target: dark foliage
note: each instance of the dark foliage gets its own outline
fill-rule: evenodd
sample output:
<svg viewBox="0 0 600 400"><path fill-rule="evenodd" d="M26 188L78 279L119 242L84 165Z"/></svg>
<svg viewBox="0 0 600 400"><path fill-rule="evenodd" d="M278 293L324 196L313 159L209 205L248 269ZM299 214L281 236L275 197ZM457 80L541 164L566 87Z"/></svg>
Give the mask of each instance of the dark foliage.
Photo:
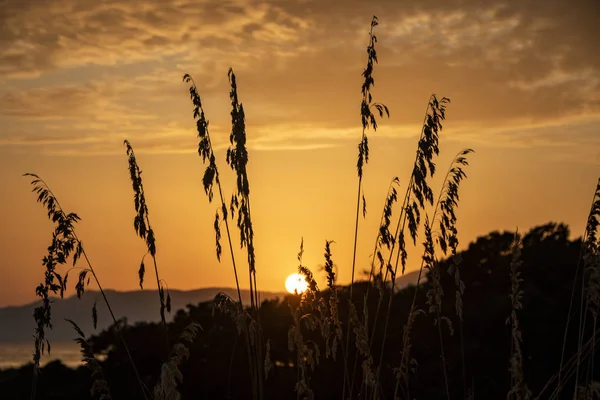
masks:
<svg viewBox="0 0 600 400"><path fill-rule="evenodd" d="M510 296L512 284L510 275L514 232L492 232L470 244L467 250L457 253L462 259L461 276L466 286L463 309L466 374L478 398L505 399L511 385L509 373L512 327L506 324L513 307ZM565 225L550 223L534 228L522 237L519 271L522 308L519 312L519 324L522 334L522 364L528 387L535 397L558 371L565 319L568 309L575 269L582 244L581 240L568 240L569 231ZM184 379L179 387L183 398L244 399L249 397L250 377L246 366L247 360L234 323L230 317L214 310L213 303L204 303L178 311L168 329L173 342L191 322L200 323L204 329L191 345L189 361L181 366ZM295 398L296 354L288 350L288 329L294 324L290 309L298 307L301 296L289 296L285 300L264 302L259 310L264 337L269 339L269 356L273 366L265 383L265 398ZM435 315L424 315L415 320L411 354L417 363L410 364L411 397L424 399L445 397L446 389L440 372L438 334L434 326ZM117 335L119 328L115 326L88 340L96 354L109 354L101 364L114 399L141 399L135 377L127 364L127 355ZM160 353L153 350L161 345L160 324L138 324L122 329L145 385L151 387L157 382L161 368ZM71 398L89 399L92 380L86 369L71 370L54 363L41 369L39 399ZM338 398L344 370L342 357L324 360L323 356L310 375L310 387L317 398ZM459 397L463 389L459 338L444 329L444 336L450 393ZM0 372L0 393L7 399L27 398L29 393L22 390L30 384L31 367ZM386 346L380 380L385 398L391 398L395 382L393 370L399 362L402 345L401 340L390 340ZM394 296L388 333L392 338L401 338L403 325L416 287L408 287ZM454 307L455 279L448 271L454 261L450 258L439 262L440 284L445 292L440 314L457 319ZM336 287L342 321L348 314L347 290ZM303 339L324 346L320 331L303 329ZM568 340L565 358L570 359L577 349L577 340ZM418 303L425 304L429 282L417 291ZM355 295L362 299L367 288L367 283L356 282ZM377 303L375 298L367 306L372 316ZM331 288L318 293L325 299L329 299ZM566 389L572 384L573 378L565 377ZM378 342L373 342L373 350L378 351ZM354 345L348 351L354 357ZM597 371L592 379L599 379Z"/></svg>

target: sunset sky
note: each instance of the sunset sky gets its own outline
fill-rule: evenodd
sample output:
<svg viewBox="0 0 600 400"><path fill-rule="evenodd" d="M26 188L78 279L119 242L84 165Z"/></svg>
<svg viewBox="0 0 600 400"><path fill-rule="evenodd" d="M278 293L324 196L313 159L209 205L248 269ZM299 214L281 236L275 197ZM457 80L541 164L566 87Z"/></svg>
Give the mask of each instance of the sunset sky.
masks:
<svg viewBox="0 0 600 400"><path fill-rule="evenodd" d="M465 147L475 148L461 192L458 226L462 249L473 239L492 230L524 230L551 221L566 222L574 237L581 236L600 169L600 3L596 0L491 2L470 0L378 1L334 0L274 1L124 0L6 0L0 4L0 222L0 306L35 300L34 287L44 278L41 260L50 242L52 226L21 173L34 172L46 180L65 209L83 218L76 229L104 287L122 290L138 289L137 268L146 248L133 229L134 208L123 139L131 140L143 174L150 216L156 234L160 272L170 288L187 289L211 286L235 286L226 243L221 264L215 259L213 221L217 203L210 204L202 189L203 164L197 154L197 139L187 85L181 79L185 72L193 75L203 99L227 198L234 189L234 175L224 161L230 126L227 70L232 66L237 76L239 95L246 112L250 158L249 169L259 289L283 292L286 277L296 271L299 246L304 237L305 262L316 274L323 263L324 240L336 240L332 248L341 284L349 283L357 184L356 161L360 134L360 92L371 16L379 16L374 98L390 107L391 117L382 121L377 133L369 132L371 152L364 179L368 213L360 227L357 269L367 269L389 181L397 175L405 192L427 101L431 93L451 98L441 138L434 192L438 194L442 176L455 153ZM409 248L409 270L417 269L422 248ZM156 288L149 279L145 288Z"/></svg>

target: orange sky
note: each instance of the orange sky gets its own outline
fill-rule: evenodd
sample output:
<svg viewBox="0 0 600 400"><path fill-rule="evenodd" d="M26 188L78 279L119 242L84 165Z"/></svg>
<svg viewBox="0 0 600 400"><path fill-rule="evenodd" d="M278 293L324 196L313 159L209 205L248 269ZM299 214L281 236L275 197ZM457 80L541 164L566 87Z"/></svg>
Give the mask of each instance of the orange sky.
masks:
<svg viewBox="0 0 600 400"><path fill-rule="evenodd" d="M336 241L332 248L341 284L350 279L356 186L357 145L360 139L360 89L371 15L379 15L375 99L389 106L392 118L382 121L377 133L369 133L371 152L364 179L368 218L361 221L357 269L367 269L388 184L395 175L406 189L427 99L431 93L452 98L440 140L439 170L444 171L458 149L475 148L461 192L458 228L462 246L491 230L527 228L552 221L569 223L574 237L581 235L600 168L600 9L597 1L514 1L502 5L481 1L423 1L405 4L395 1L303 1L293 2L166 0L145 1L9 0L0 10L0 188L0 255L0 305L23 303L35 299L34 289L43 277L42 258L50 241L51 225L21 174L34 171L47 181L65 208L83 217L77 230L104 286L126 291L138 287L137 270L145 246L132 229L134 212L123 139L130 139L142 169L152 225L156 232L159 268L169 287L182 289L235 285L226 246L222 264L215 260L213 223L216 204L209 204L200 183L204 167L196 153L197 139L186 85L180 81L185 72L194 76L204 103L227 197L234 188L233 174L223 159L230 127L227 70L231 65L237 74L239 94L246 112L250 157L249 168L259 288L280 291L288 274L295 272L300 241L304 236L305 264L318 272L326 239ZM415 269L422 249L410 249L409 269ZM432 186L437 194L441 177L436 175Z"/></svg>

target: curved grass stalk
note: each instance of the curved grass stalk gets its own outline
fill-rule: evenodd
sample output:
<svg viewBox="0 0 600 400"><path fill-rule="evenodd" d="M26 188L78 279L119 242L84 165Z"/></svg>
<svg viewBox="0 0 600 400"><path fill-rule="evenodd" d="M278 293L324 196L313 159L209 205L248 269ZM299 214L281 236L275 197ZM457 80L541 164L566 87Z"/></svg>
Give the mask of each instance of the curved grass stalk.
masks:
<svg viewBox="0 0 600 400"><path fill-rule="evenodd" d="M437 120L438 114L442 121L445 117L445 103L451 101L443 97L440 103L433 94L428 101L415 157L412 174L407 187L393 238L389 255L386 265L386 270L383 282L387 282L387 278L390 274L392 287L390 292L392 296L395 288L395 280L399 257L402 256L402 274L404 274L406 263L407 254L405 249L404 232L406 224L407 213L411 214L411 236L416 242L416 232L420 219L420 212L417 204L413 200L413 206L409 208L409 202L412 194L418 199L423 209L423 197L432 198L431 190L426 183L427 173L426 161L428 163L431 177L435 171L435 167L432 161L433 154L438 154L438 139L437 132L442 128L441 123ZM378 318L384 296L380 295L376 311L373 332L374 336ZM391 268L391 261L397 244L399 248L394 269ZM430 119L429 109L434 112ZM417 180L419 181L418 185L415 190Z"/></svg>
<svg viewBox="0 0 600 400"><path fill-rule="evenodd" d="M550 387L554 381L558 381L560 373L562 378L569 380L575 373L577 361L579 359L583 356L589 356L593 348L600 343L600 329L596 329L589 340L582 345L581 349L571 356L564 364L563 368L552 376L534 399L537 400L541 400L543 396ZM554 400L560 398L560 390L563 387L558 385L556 387L548 397L544 397L544 399Z"/></svg>
<svg viewBox="0 0 600 400"><path fill-rule="evenodd" d="M73 326L79 337L73 340L81 347L82 360L90 370L92 379L94 379L91 390L91 394L93 398L97 397L103 400L112 400L109 388L104 376L102 369L98 361L95 357L91 346L86 339L85 335L78 325L73 321L69 319L64 319Z"/></svg>
<svg viewBox="0 0 600 400"><path fill-rule="evenodd" d="M432 224L436 222L439 213L443 214L439 222L440 230L438 242L445 254L448 246L455 252L458 244L456 236L457 232L454 226L457 220L453 210L458 204L458 189L460 182L466 177L461 166L468 166L466 156L474 150L466 149L458 153L453 160L443 181L441 190L434 208ZM435 254L423 255L409 314L407 324L413 323L417 315L413 315L416 311L416 298L424 267ZM410 362L409 354L410 344L407 336L404 342L400 369L401 373L408 370L408 366ZM387 331L389 324L390 312L387 311L383 333L382 348L376 377L378 381L387 337ZM395 285L395 277L402 249L400 248L397 254L394 270L392 274L392 286L388 303L388 309L390 311L393 298L393 292ZM417 219L413 217L409 224L411 236L416 233ZM415 202L412 208L406 207L404 222L406 222L406 214L410 218L410 210L417 210ZM406 325L404 335L409 335L412 330L412 325ZM407 377L405 377L406 384L408 385ZM427 183L419 185L424 187ZM441 309L440 305L435 306Z"/></svg>
<svg viewBox="0 0 600 400"><path fill-rule="evenodd" d="M224 199L221 182L208 127L210 123L206 119L200 96L194 80L189 74L185 74L183 80L190 85L189 91L192 102L194 106L193 114L196 121L199 140L198 151L204 162L209 161L203 177L203 187L211 203L214 195L212 188L215 182L217 184L221 206L222 219L225 223L227 237L232 263L240 307L243 308L243 305L236 263L235 257L233 249L228 217L228 209ZM216 247L219 262L221 258L221 247L219 242L220 234L218 226L218 210L215 224L215 228L217 236Z"/></svg>
<svg viewBox="0 0 600 400"><path fill-rule="evenodd" d="M169 341L168 328L165 316L165 310L170 313L171 309L171 303L170 294L168 289L166 299L162 282L159 275L156 257L156 247L154 231L151 227L150 223L141 174L142 172L138 166L133 148L128 140L124 140L128 162L131 182L134 193L134 206L137 214L134 220L134 228L138 236L145 240L148 252L152 257L160 304L160 316L164 331L167 355L168 356L171 347ZM143 262L138 272L140 279L140 287L142 287L145 269Z"/></svg>
<svg viewBox="0 0 600 400"><path fill-rule="evenodd" d="M381 247L384 246L389 250L393 240L391 233L389 231L389 227L391 220L393 204L397 201L397 192L396 187L400 185L399 180L396 176L390 184L382 212L378 233L376 237L372 256L369 276L366 291L364 297L364 306L368 305L368 298L370 291L371 281L375 282L378 278L380 280L379 285L380 295L385 289L383 275L384 261ZM361 322L368 336L368 330L367 309L364 308ZM358 362L358 357L355 357L352 373L352 383L356 374L356 370ZM377 276L374 272L375 268L375 262L376 256L380 264ZM370 351L372 351L372 345L373 337L371 336L369 342Z"/></svg>
<svg viewBox="0 0 600 400"><path fill-rule="evenodd" d="M573 306L575 290L579 273L586 249L586 243L597 243L596 235L598 224L598 216L600 216L600 179L599 179L593 195L592 202L588 216L586 227L582 240L582 244L576 268L570 300L568 313L563 338L563 344L561 352L561 358L557 380L557 396L560 396L562 388L562 375L566 344ZM582 348L582 338L581 336L582 328L580 325L578 336L578 349ZM578 375L580 359L578 357L577 364L577 371L575 388L577 388ZM582 271L582 289L585 281L585 271ZM580 314L584 313L580 309ZM576 352L579 356L580 351ZM583 288L582 295L583 297Z"/></svg>
<svg viewBox="0 0 600 400"><path fill-rule="evenodd" d="M435 169L435 165L432 160L434 155L439 154L438 141L438 134L442 127L441 122L445 117L445 106L450 100L444 97L439 102L434 94L429 100L427 105L422 128L416 152L414 165L404 198L393 239L387 263L386 273L383 282L387 282L387 277L391 274L390 305L394 290L398 263L397 257L395 268L391 269L391 261L397 241L401 247L397 255L402 254L403 272L405 268L406 254L404 247L404 232L407 216L409 217L409 229L414 242L416 239L416 233L420 219L420 208L424 208L425 200L433 204L433 194L426 181L427 175L433 176ZM380 294L374 320L373 335L376 329L376 325L384 296ZM382 346L382 355L385 344L387 328L385 328ZM389 321L389 312L386 318L386 327ZM378 372L374 381L378 382ZM414 197L410 206L411 195Z"/></svg>
<svg viewBox="0 0 600 400"><path fill-rule="evenodd" d="M583 341L588 313L589 306L591 302L597 305L600 300L598 299L597 274L600 267L598 260L598 249L599 245L597 236L597 232L600 216L600 179L599 181L594 196L591 208L586 225L585 239L582 242L581 253L583 262L583 266L581 286L581 297L579 317L578 350L583 345ZM579 374L581 361L578 357L576 368L574 391L574 399L577 394L579 379ZM591 272L590 277L586 286L586 273ZM598 309L594 309L594 317ZM589 294L585 299L586 292Z"/></svg>
<svg viewBox="0 0 600 400"><path fill-rule="evenodd" d="M38 194L38 201L48 209L48 218L57 224L53 236L53 242L49 249L49 255L44 260L47 268L45 285L40 285L36 291L44 299L44 305L40 308L36 308L34 315L38 324L36 331L34 362L34 378L32 386L31 399L36 397L37 377L40 358L43 353L45 336L44 327L51 327L50 312L49 291L57 292L59 289L62 297L67 283L67 275L63 278L53 270L56 263L63 264L73 251L73 266L82 255L88 267L80 272L76 288L79 299L85 290L85 279L89 271L96 283L115 326L119 326L105 292L81 242L74 229L74 223L80 219L75 213L66 214L55 196L45 181L37 175L32 173L26 173L22 176L33 177L31 183L33 187L32 191ZM126 342L120 330L117 331L143 395L147 399L147 389L143 383L138 372ZM58 278L60 285L53 284L53 278ZM46 340L48 347L50 343Z"/></svg>

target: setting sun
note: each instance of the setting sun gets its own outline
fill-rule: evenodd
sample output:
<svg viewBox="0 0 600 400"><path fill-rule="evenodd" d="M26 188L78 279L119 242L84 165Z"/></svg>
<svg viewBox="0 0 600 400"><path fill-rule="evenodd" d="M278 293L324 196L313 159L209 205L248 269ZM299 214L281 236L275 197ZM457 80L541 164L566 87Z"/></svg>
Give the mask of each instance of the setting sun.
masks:
<svg viewBox="0 0 600 400"><path fill-rule="evenodd" d="M290 293L295 293L299 294L303 292L307 289L308 284L303 276L296 273L289 276L286 280L285 284L286 290Z"/></svg>

